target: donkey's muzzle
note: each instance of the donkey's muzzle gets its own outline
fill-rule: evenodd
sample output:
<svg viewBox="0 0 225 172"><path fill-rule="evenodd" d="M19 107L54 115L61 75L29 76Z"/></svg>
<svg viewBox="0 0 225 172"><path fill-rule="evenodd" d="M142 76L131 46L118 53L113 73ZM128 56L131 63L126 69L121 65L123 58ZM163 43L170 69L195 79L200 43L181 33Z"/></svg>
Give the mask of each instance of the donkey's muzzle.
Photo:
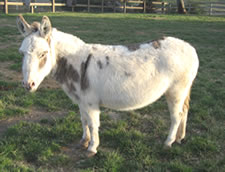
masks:
<svg viewBox="0 0 225 172"><path fill-rule="evenodd" d="M35 82L34 81L26 82L23 81L22 83L23 87L29 91L32 91L35 86Z"/></svg>

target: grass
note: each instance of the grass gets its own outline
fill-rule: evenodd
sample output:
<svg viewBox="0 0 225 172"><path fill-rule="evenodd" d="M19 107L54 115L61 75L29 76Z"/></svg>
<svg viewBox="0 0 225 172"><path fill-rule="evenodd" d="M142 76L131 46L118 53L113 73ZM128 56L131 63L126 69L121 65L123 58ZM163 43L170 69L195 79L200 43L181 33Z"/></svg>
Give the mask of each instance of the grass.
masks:
<svg viewBox="0 0 225 172"><path fill-rule="evenodd" d="M81 125L77 106L73 105L61 89L54 89L42 88L32 94L26 92L20 85L19 80L11 81L4 77L4 73L0 73L0 122L16 118L25 117L32 113L32 108L37 108L54 113L65 111L68 115L52 120L42 117L39 121L33 122L22 121L10 127L0 137L0 171L83 171L87 172L92 171L190 171L225 171L225 147L224 143L225 137L225 90L224 69L225 63L224 58L225 50L224 46L225 26L225 17L192 16L137 14L98 14L76 13L49 13L47 14L26 14L25 17L29 22L41 20L42 15L49 15L53 26L62 31L74 34L89 43L116 44L131 44L156 39L163 36L174 36L188 41L196 48L199 55L200 63L199 72L192 90L189 117L187 127L187 135L182 145L174 144L170 150L163 149L163 143L167 136L169 125L169 112L164 98L145 108L136 111L120 113L120 120L113 120L108 115L109 111L104 108L101 117L100 137L101 141L98 154L90 159L82 159L74 148L81 136ZM17 51L22 40L15 26L15 14L1 16L0 23L0 62L11 62L8 70L21 71L21 62L22 58Z"/></svg>
<svg viewBox="0 0 225 172"><path fill-rule="evenodd" d="M18 162L23 161L29 164L33 164L34 162L38 168L42 170L48 168L46 167L51 166L58 167L56 166L66 165L69 161L68 157L60 153L60 147L71 141L81 135L81 127L76 115L74 113L70 113L68 116L63 119L59 119L53 122L49 123L49 121L45 120L35 124L25 122L21 122L7 130L4 136L4 140L1 142L1 146L0 150L1 154L0 165L0 169L9 171L13 170L23 169L24 167L14 163L14 162ZM26 168L32 171L36 169L32 165L28 165Z"/></svg>
<svg viewBox="0 0 225 172"><path fill-rule="evenodd" d="M22 84L18 83L0 81L0 86L1 84L0 91L1 89L0 94L1 98L0 103L0 119L9 118L13 116L24 115L28 113L30 108L34 106L41 108L47 111L56 111L65 108L68 110L72 110L76 109L75 105L71 104L71 102L63 92L62 90L58 89L49 90L44 88L35 93L29 93L20 86ZM62 101L57 101L60 100Z"/></svg>

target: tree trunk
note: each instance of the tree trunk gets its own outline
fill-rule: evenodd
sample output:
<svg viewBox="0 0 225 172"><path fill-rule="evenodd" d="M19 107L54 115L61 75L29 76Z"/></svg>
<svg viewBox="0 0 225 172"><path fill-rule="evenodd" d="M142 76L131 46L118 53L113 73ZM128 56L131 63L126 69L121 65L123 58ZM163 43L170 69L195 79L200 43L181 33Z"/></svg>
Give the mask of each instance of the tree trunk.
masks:
<svg viewBox="0 0 225 172"><path fill-rule="evenodd" d="M177 6L179 15L180 14L186 14L187 13L185 8L184 1L185 0L177 0Z"/></svg>

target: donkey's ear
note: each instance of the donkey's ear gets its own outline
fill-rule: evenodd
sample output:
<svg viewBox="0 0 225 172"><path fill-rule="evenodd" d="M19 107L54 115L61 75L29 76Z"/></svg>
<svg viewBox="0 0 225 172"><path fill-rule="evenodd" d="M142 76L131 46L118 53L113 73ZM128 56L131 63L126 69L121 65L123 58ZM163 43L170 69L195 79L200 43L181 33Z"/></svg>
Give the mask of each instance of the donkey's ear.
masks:
<svg viewBox="0 0 225 172"><path fill-rule="evenodd" d="M48 17L47 16L43 16L40 27L40 35L44 38L48 38L50 35L52 30L51 23Z"/></svg>
<svg viewBox="0 0 225 172"><path fill-rule="evenodd" d="M22 15L19 15L17 18L17 25L18 29L20 32L24 37L31 33L31 29L30 25L26 22Z"/></svg>

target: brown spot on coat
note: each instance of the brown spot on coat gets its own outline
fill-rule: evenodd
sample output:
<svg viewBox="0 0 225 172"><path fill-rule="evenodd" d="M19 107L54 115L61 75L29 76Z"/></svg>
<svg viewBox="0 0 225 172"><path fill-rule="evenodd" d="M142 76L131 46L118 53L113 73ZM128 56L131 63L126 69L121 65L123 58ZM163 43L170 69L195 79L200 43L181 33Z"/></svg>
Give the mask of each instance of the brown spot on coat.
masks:
<svg viewBox="0 0 225 172"><path fill-rule="evenodd" d="M124 71L126 72L124 72L125 76L130 77L132 74L128 72Z"/></svg>
<svg viewBox="0 0 225 172"><path fill-rule="evenodd" d="M45 64L47 60L47 56L46 56L42 58L41 57L39 64L39 69L43 68L43 67Z"/></svg>
<svg viewBox="0 0 225 172"><path fill-rule="evenodd" d="M102 63L99 59L97 62L99 69L102 69L103 67Z"/></svg>
<svg viewBox="0 0 225 172"><path fill-rule="evenodd" d="M89 85L89 80L87 74L87 69L90 62L90 60L92 56L92 54L89 54L86 61L84 62L82 62L81 67L81 77L80 86L82 91L83 89L83 91L87 89L88 89Z"/></svg>
<svg viewBox="0 0 225 172"><path fill-rule="evenodd" d="M127 47L129 51L135 51L139 49L140 49L140 44L133 44L125 46Z"/></svg>
<svg viewBox="0 0 225 172"><path fill-rule="evenodd" d="M63 58L60 58L57 62L57 69L55 75L56 80L60 83L63 84L61 83L65 83L67 78L66 77L67 69L66 65L67 67L67 61L66 59L62 57Z"/></svg>
<svg viewBox="0 0 225 172"><path fill-rule="evenodd" d="M106 65L109 65L109 62L110 60L108 56L104 57L106 58Z"/></svg>
<svg viewBox="0 0 225 172"><path fill-rule="evenodd" d="M152 42L153 47L156 49L160 48L160 43L157 39L157 41Z"/></svg>
<svg viewBox="0 0 225 172"><path fill-rule="evenodd" d="M68 87L70 92L75 92L76 90L76 89L73 83L71 83L68 85L66 86Z"/></svg>
<svg viewBox="0 0 225 172"><path fill-rule="evenodd" d="M63 84L61 83L66 83L67 81L67 84L69 80L76 82L79 82L80 77L79 74L76 69L75 70L71 64L68 65L67 63L67 59L66 59L62 57L63 58L59 58L59 60L57 62L57 69L55 75L56 80L60 83Z"/></svg>
<svg viewBox="0 0 225 172"><path fill-rule="evenodd" d="M67 77L75 82L78 82L79 80L79 74L76 69L74 69L72 65L71 63L67 69Z"/></svg>
<svg viewBox="0 0 225 172"><path fill-rule="evenodd" d="M160 48L161 44L160 41L164 40L166 38L164 37L160 38L161 39L151 41L150 43L152 43L152 46L156 49Z"/></svg>

